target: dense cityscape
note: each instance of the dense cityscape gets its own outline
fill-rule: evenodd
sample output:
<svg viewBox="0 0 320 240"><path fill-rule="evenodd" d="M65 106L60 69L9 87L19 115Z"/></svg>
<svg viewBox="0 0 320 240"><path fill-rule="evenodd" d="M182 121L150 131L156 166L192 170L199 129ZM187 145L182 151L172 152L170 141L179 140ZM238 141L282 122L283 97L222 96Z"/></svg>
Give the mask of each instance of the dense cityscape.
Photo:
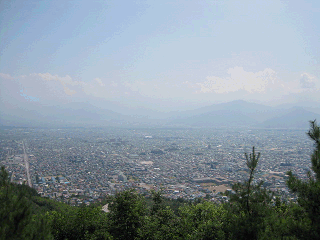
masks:
<svg viewBox="0 0 320 240"><path fill-rule="evenodd" d="M152 188L157 191L161 190L165 197L190 199L205 198L217 202L226 200L222 193L230 189L235 182L242 181L248 178L246 162L244 152L251 153L253 145L261 155L255 176L255 181L264 180L264 186L277 193L285 199L295 199L290 194L286 185L286 171L291 170L300 178L306 178L307 172L310 168L310 155L312 151L312 143L308 138L305 130L271 129L256 129L242 128L236 129L216 128L81 128L41 129L37 128L2 128L1 133L0 153L1 157L1 165L5 165L10 174L11 181L20 184L26 183L36 189L41 196L65 202L73 205L88 204L101 200L107 196L126 189L135 188L139 193L148 194Z"/></svg>

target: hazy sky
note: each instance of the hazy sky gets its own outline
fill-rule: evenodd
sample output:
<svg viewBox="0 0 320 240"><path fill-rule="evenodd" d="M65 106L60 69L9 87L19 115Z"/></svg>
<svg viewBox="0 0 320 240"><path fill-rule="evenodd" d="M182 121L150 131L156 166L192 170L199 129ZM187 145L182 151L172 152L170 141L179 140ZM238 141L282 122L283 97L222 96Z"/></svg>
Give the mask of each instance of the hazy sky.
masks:
<svg viewBox="0 0 320 240"><path fill-rule="evenodd" d="M140 106L163 109L172 109L178 107L204 105L240 99L271 104L300 101L320 101L320 1L278 1L274 0L260 1L204 1L198 0L188 1L168 0L154 1L112 1L78 0L74 1L60 0L50 1L18 0L1 0L0 5L0 71L1 103L21 105L36 102L43 104L58 104L70 102L90 102L103 104L103 99L135 107Z"/></svg>

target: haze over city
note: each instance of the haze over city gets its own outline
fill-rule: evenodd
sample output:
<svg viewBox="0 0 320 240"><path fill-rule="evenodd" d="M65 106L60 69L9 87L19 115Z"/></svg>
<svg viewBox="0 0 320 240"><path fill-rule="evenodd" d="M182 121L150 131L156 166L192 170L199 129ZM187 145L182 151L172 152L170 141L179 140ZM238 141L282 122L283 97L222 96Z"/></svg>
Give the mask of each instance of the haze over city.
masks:
<svg viewBox="0 0 320 240"><path fill-rule="evenodd" d="M320 1L248 0L164 0L160 1L142 0L54 0L0 0L0 239L7 239L191 239L320 239L320 50Z"/></svg>

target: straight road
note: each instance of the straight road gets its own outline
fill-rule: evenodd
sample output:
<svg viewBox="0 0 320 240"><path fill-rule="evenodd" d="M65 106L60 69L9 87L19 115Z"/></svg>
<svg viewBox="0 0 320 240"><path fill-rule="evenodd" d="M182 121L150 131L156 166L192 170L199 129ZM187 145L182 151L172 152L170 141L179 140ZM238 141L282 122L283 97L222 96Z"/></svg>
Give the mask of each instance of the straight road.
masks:
<svg viewBox="0 0 320 240"><path fill-rule="evenodd" d="M27 178L28 186L32 187L31 179L30 174L29 167L28 156L25 149L25 144L23 141L23 143L24 159L27 176Z"/></svg>

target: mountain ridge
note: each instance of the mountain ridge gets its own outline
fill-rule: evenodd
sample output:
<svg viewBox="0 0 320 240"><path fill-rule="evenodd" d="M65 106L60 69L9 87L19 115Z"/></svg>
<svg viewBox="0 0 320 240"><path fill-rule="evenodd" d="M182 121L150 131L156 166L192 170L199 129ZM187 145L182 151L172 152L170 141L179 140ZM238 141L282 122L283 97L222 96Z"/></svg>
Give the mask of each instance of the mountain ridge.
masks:
<svg viewBox="0 0 320 240"><path fill-rule="evenodd" d="M272 107L261 104L239 100L228 102L215 104L186 111L165 113L158 112L153 110L145 111L145 115L134 115L134 110L130 111L131 114L124 114L105 108L96 106L88 102L76 102L52 106L48 106L37 103L30 103L28 109L19 107L7 109L1 107L0 124L4 126L43 127L51 126L53 127L66 126L64 127L103 126L160 126L213 127L237 127L290 128L306 128L307 122L314 119L320 119L320 115L316 112L310 111L310 108L298 106L291 107L290 105ZM155 115L150 114L155 113Z"/></svg>

